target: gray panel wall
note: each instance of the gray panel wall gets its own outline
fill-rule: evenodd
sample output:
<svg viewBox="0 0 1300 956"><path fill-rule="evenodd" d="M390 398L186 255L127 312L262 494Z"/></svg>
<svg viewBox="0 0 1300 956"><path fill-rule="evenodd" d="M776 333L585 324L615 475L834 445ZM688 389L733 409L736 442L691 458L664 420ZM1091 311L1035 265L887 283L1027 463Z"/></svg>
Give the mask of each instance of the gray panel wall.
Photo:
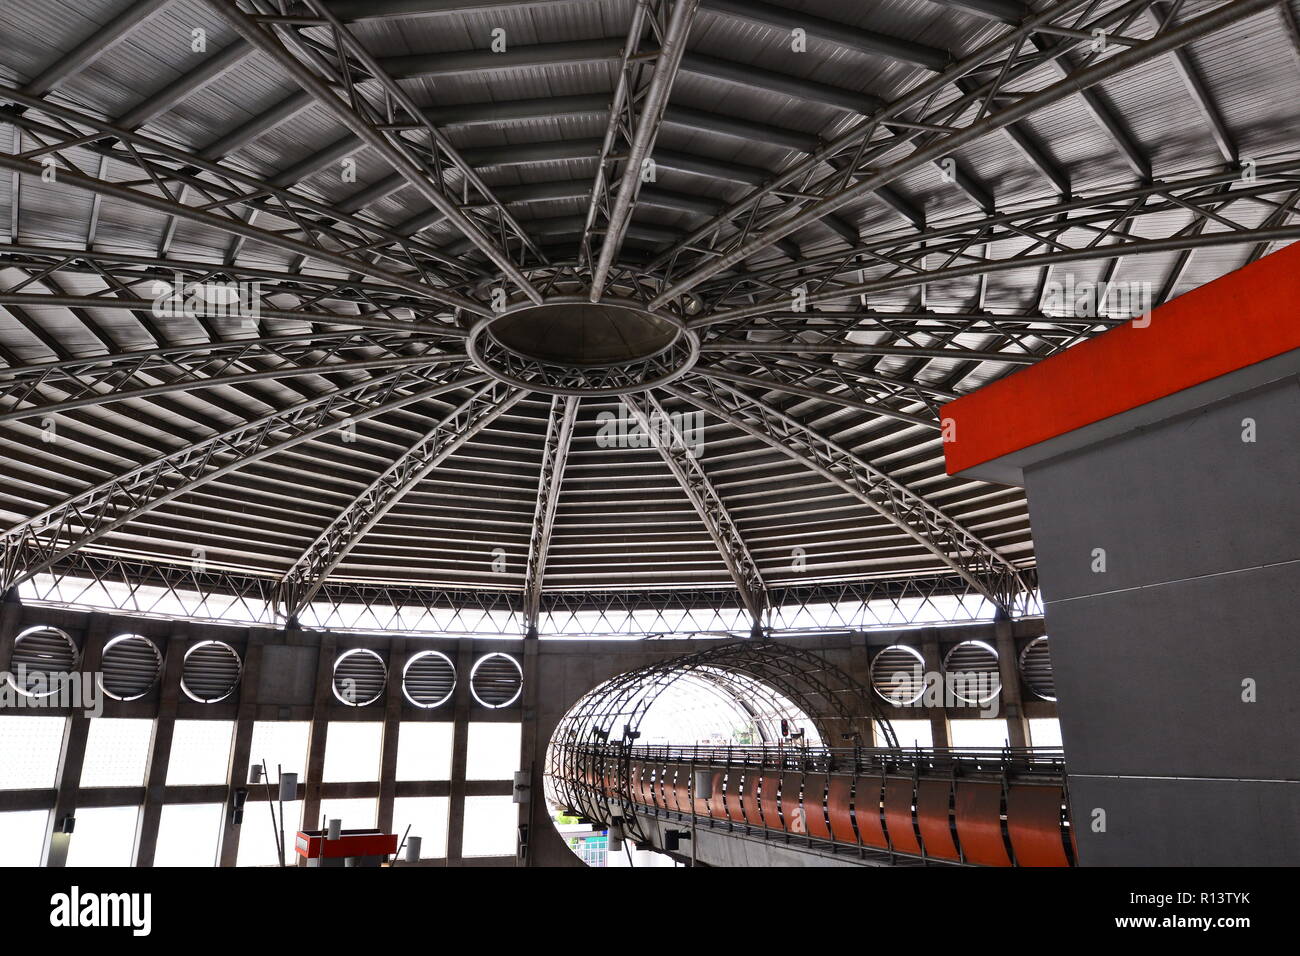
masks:
<svg viewBox="0 0 1300 956"><path fill-rule="evenodd" d="M1084 865L1264 865L1300 862L1300 378L1292 376L1202 409L1038 465L1025 472L1070 778L1072 813ZM1098 808L1106 813L1106 832L1096 832L1089 824ZM1244 419L1255 421L1255 442L1243 442ZM1106 571L1094 571L1095 549L1105 549ZM1256 701L1243 701L1244 682L1254 683Z"/></svg>

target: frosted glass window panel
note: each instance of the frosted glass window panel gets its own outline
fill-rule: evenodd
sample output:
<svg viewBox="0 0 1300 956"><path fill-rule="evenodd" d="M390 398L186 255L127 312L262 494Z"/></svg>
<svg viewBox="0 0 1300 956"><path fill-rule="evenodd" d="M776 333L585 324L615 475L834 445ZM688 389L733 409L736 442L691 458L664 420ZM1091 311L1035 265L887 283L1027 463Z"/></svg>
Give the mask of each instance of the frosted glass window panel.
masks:
<svg viewBox="0 0 1300 956"><path fill-rule="evenodd" d="M71 836L66 864L69 867L129 867L133 865L136 831L140 807L135 806L124 807L82 808L75 812L75 829Z"/></svg>
<svg viewBox="0 0 1300 956"><path fill-rule="evenodd" d="M0 715L0 789L45 789L54 787L66 724L66 718L53 716Z"/></svg>
<svg viewBox="0 0 1300 956"><path fill-rule="evenodd" d="M519 814L511 796L472 796L465 799L462 853L463 857L514 856L516 851L516 832Z"/></svg>
<svg viewBox="0 0 1300 956"><path fill-rule="evenodd" d="M227 781L234 722L226 720L179 720L175 722L166 783L172 786L223 784Z"/></svg>
<svg viewBox="0 0 1300 956"><path fill-rule="evenodd" d="M332 819L341 819L343 830L349 830L373 828L377 825L377 798L337 798L321 800L320 819L304 826L310 829L322 828L323 822Z"/></svg>
<svg viewBox="0 0 1300 956"><path fill-rule="evenodd" d="M1063 747L1060 724L1058 718L1036 718L1028 720L1031 747Z"/></svg>
<svg viewBox="0 0 1300 956"><path fill-rule="evenodd" d="M203 804L171 804L162 806L154 863L154 867L210 867L216 865L223 819L224 803Z"/></svg>
<svg viewBox="0 0 1300 956"><path fill-rule="evenodd" d="M250 790L241 826L236 861L236 866L278 866L275 843L275 830L264 788L258 787ZM300 821L302 810L301 800L284 803L285 859L288 865L296 865L297 854L294 849L296 835L301 825ZM277 801L276 806L277 819L279 814L279 805Z"/></svg>
<svg viewBox="0 0 1300 956"><path fill-rule="evenodd" d="M306 721L258 721L254 723L250 752L250 763L266 762L270 778L273 783L277 781L277 764L281 765L284 773L298 773L300 783L304 781L310 731L310 723Z"/></svg>
<svg viewBox="0 0 1300 956"><path fill-rule="evenodd" d="M380 772L383 726L381 722L335 721L329 724L326 739L325 759L322 780L328 782L378 781Z"/></svg>
<svg viewBox="0 0 1300 956"><path fill-rule="evenodd" d="M466 780L510 780L519 768L521 739L521 723L472 722L468 724L466 775Z"/></svg>
<svg viewBox="0 0 1300 956"><path fill-rule="evenodd" d="M933 746L932 730L930 720L916 720L912 719L904 720L892 719L891 723L898 740L899 746L908 749L917 747L928 748ZM877 729L877 746L887 746L887 742L882 737Z"/></svg>
<svg viewBox="0 0 1300 956"><path fill-rule="evenodd" d="M401 722L399 729L396 779L400 781L416 781L449 780L451 776L452 746L454 726L450 721Z"/></svg>
<svg viewBox="0 0 1300 956"><path fill-rule="evenodd" d="M394 802L394 831L400 842L409 824L411 836L421 838L421 859L444 858L447 852L449 812L450 799L446 797L415 797L411 798L396 798ZM405 859L404 849L399 859Z"/></svg>
<svg viewBox="0 0 1300 956"><path fill-rule="evenodd" d="M1007 746L1008 729L1005 718L977 719L949 720L949 729L951 746L957 748L976 748L984 750L997 750Z"/></svg>
<svg viewBox="0 0 1300 956"><path fill-rule="evenodd" d="M0 813L0 867L41 867L44 862L42 857L50 811L42 809L4 812Z"/></svg>
<svg viewBox="0 0 1300 956"><path fill-rule="evenodd" d="M97 718L90 721L83 767L80 782L80 787L130 787L143 785L148 763L154 722L150 719L116 718ZM73 845L77 842L74 836Z"/></svg>

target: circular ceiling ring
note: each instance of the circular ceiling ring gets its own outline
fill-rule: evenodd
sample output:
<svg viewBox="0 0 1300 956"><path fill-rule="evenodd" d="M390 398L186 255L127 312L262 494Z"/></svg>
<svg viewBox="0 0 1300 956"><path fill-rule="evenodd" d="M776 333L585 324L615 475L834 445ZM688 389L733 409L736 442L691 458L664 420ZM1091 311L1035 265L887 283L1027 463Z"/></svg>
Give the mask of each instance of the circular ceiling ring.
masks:
<svg viewBox="0 0 1300 956"><path fill-rule="evenodd" d="M677 380L693 368L701 355L699 337L673 314L648 312L641 303L624 299L605 299L595 304L582 295L551 298L541 305L527 303L479 320L470 331L465 347L472 361L487 374L507 384L559 396L613 396L641 391Z"/></svg>

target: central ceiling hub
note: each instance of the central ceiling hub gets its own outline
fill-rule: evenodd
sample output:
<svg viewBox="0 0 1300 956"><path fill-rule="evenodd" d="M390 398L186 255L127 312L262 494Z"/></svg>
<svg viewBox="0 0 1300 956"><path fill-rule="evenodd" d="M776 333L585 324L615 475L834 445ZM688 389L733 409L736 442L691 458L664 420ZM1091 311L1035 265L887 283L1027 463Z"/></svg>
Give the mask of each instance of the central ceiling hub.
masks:
<svg viewBox="0 0 1300 956"><path fill-rule="evenodd" d="M612 299L597 303L575 296L548 300L540 306L528 303L482 320L472 329L467 346L470 356L483 370L501 380L548 393L564 395L617 394L638 391L676 379L692 367L698 357L698 339L676 316L648 311L636 302Z"/></svg>

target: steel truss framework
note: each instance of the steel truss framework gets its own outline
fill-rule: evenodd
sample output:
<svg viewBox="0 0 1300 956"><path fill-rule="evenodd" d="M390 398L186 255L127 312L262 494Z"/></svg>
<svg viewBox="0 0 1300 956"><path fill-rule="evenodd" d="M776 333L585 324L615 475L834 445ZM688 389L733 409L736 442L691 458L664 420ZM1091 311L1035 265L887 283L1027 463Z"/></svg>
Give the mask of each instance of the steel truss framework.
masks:
<svg viewBox="0 0 1300 956"><path fill-rule="evenodd" d="M610 94L427 105L417 83L441 70L433 53L387 58L371 51L370 18L460 10L318 0L193 0L220 14L237 38L179 79L116 116L70 94L65 84L150 15L128 11L25 83L0 85L0 123L10 127L8 244L0 250L0 312L54 358L36 361L0 340L0 428L12 436L50 419L86 438L110 413L178 437L137 460L108 467L57 502L40 501L0 536L0 585L61 602L76 581L106 584L124 602L148 589L196 612L224 601L239 620L336 626L346 619L381 628L503 633L743 633L810 626L808 607L827 604L844 627L1039 611L1030 560L1013 559L853 443L864 431L907 465L937 449L943 403L991 378L1051 355L1129 319L1125 310L1048 308L1048 283L1077 268L1102 290L1122 285L1124 265L1173 257L1144 304L1154 307L1181 291L1196 252L1236 246L1247 263L1300 236L1300 146L1249 162L1192 46L1266 17L1300 56L1292 8L1279 0L1056 2L1031 10L1014 1L951 4L997 28L959 54L780 7L690 0L640 0L623 38L525 47L457 60L457 71L481 77L589 58L612 65ZM581 424L580 398L614 394L652 437L666 396L772 451L871 509L926 556L910 575L805 585L767 582L725 477L671 438L657 450L714 543L734 587L573 592L542 587L567 456ZM547 404L524 576L515 590L340 579L339 565L367 532L445 458L485 434L532 392ZM184 566L134 555L117 533L206 484L365 421L385 426L416 414L425 428L329 521L284 574L246 566ZM610 369L523 358L470 331L497 314L500 293L512 302L613 295L668 311L691 330L670 350ZM881 58L914 72L892 97L849 90L688 49L694 22L802 30L833 49ZM1103 84L1158 61L1173 66L1222 162L1216 167L1156 171ZM204 145L184 143L164 121L170 109L255 60L281 77L286 97ZM679 75L776 93L842 112L824 138L670 102ZM1133 180L1079 188L1032 121L1066 100L1081 104L1100 141L1130 168ZM239 152L293 117L310 110L327 116L336 137L290 168L260 173ZM605 136L460 150L456 132L479 124L596 116ZM88 197L90 213L79 236L25 240L21 216L28 183ZM670 127L790 150L776 171L658 145ZM173 332L163 297L212 284L253 288L256 310L184 312L206 341ZM1007 196L964 151L977 142L1001 142L1055 195ZM328 200L311 176L363 152L390 172L342 199ZM945 169L970 210L932 214L902 184L916 169ZM498 185L489 170L585 160L594 163L591 179ZM151 243L117 241L111 206L153 214L162 225ZM47 317L68 314L100 347L91 353L62 341ZM402 192L419 207L396 224L381 215L382 200ZM110 330L132 320L153 346L121 347ZM970 285L966 305L934 304L932 290ZM545 218L533 206L575 200L586 213ZM206 418L174 401L193 392L223 412ZM996 276L1022 292L1012 305L989 292ZM886 208L900 225L859 229ZM272 383L294 394L275 405L260 388ZM645 181L645 164L687 180ZM690 176L711 184L701 195L681 190Z"/></svg>
<svg viewBox="0 0 1300 956"><path fill-rule="evenodd" d="M873 741L873 723L889 746L898 746L893 728L869 692L839 668L814 653L772 641L757 640L728 643L626 672L593 689L572 707L556 726L547 754L548 795L559 804L593 820L611 822L619 816L630 825L633 819L627 751L637 739L642 721L665 690L687 677L697 678L715 686L748 713L765 742L776 742L781 717L790 717L790 705L814 725L822 741L848 740L860 745ZM611 795L578 784L609 777L620 781Z"/></svg>

